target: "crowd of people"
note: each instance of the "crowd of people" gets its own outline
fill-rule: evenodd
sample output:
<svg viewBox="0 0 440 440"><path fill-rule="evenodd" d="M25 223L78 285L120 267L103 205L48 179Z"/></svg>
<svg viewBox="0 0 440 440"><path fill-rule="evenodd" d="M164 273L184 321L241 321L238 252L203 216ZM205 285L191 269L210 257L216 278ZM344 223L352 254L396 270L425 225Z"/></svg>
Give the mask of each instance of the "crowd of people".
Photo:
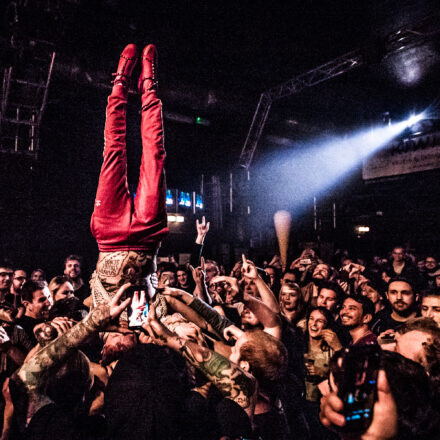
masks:
<svg viewBox="0 0 440 440"><path fill-rule="evenodd" d="M440 268L434 255L418 258L397 245L388 258L375 257L370 261L362 261L344 252L337 252L331 260L323 261L315 248L305 248L295 261L282 263L279 255L264 263L242 256L230 271L203 256L203 246L211 224L204 218L196 222L197 235L189 264L180 266L172 262L157 264L158 248L168 232L165 199L164 151L161 101L157 97L157 50L152 44L146 46L139 57L135 44L128 44L121 54L106 111L104 158L90 227L101 252L89 283L82 278L82 257L71 254L64 261L64 272L47 281L44 269L37 268L29 275L23 266L0 260L0 340L2 395L1 440L32 439L90 440L155 439L248 440L365 439L440 439ZM128 192L126 149L126 108L130 78L140 57L142 65L137 87L141 96L142 160L136 198Z"/></svg>
<svg viewBox="0 0 440 440"><path fill-rule="evenodd" d="M30 273L4 259L0 264L1 357L3 392L2 439L37 438L75 438L272 439L318 439L359 438L434 439L440 436L439 393L440 355L440 268L433 254L419 259L398 245L387 258L374 258L369 262L353 258L346 253L336 255L329 263L322 261L314 249L304 249L300 256L283 269L278 256L260 266L244 257L228 272L214 260L203 259L203 243L210 226L204 219L196 224L197 237L189 265L159 262L153 284L157 291L141 328L120 330L118 317L131 301L125 293L130 284L124 284L108 306L94 306L88 285L82 278L82 257L70 254L64 261L64 273L46 281L44 270L39 268ZM346 432L343 402L337 390L341 375L340 355L352 347L379 345L382 354L372 421L365 432ZM121 348L115 360L103 357L103 331L133 333L136 344Z"/></svg>

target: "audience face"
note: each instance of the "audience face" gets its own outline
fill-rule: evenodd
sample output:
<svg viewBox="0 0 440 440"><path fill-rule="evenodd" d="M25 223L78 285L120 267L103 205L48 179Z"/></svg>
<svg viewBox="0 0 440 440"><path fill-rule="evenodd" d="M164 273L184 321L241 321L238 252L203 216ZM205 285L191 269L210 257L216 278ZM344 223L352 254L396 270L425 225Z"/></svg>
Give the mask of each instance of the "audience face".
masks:
<svg viewBox="0 0 440 440"><path fill-rule="evenodd" d="M4 292L9 291L12 283L13 275L13 271L11 268L5 267L0 267L0 291Z"/></svg>
<svg viewBox="0 0 440 440"><path fill-rule="evenodd" d="M208 262L209 263L205 263L205 280L207 285L209 285L212 278L213 278L218 275L219 275L219 271L216 265L212 263Z"/></svg>
<svg viewBox="0 0 440 440"><path fill-rule="evenodd" d="M300 293L298 289L291 287L288 285L283 285L280 291L280 296L279 294L280 302L280 306L282 310L291 311L295 311L298 306Z"/></svg>
<svg viewBox="0 0 440 440"><path fill-rule="evenodd" d="M326 264L318 264L315 268L313 272L312 278L320 280L328 280L330 273L329 266Z"/></svg>
<svg viewBox="0 0 440 440"><path fill-rule="evenodd" d="M77 260L67 260L65 264L64 274L68 277L73 280L75 280L80 277L81 273L81 266L79 261Z"/></svg>
<svg viewBox="0 0 440 440"><path fill-rule="evenodd" d="M21 292L21 288L26 281L27 277L26 271L22 270L19 269L14 271L13 277L12 284L14 291L18 293Z"/></svg>
<svg viewBox="0 0 440 440"><path fill-rule="evenodd" d="M319 310L315 310L311 312L309 317L307 327L309 335L312 339L322 339L322 330L326 328L327 324L326 318Z"/></svg>
<svg viewBox="0 0 440 440"><path fill-rule="evenodd" d="M61 286L59 287L54 296L54 301L56 301L67 298L70 298L74 296L74 290L73 286L70 282L66 282Z"/></svg>
<svg viewBox="0 0 440 440"><path fill-rule="evenodd" d="M42 271L38 270L36 270L32 272L31 276L31 280L34 281L38 282L41 281L45 281L44 275Z"/></svg>
<svg viewBox="0 0 440 440"><path fill-rule="evenodd" d="M35 319L47 319L49 315L50 306L50 302L48 298L46 293L42 290L36 290L33 294L33 298L32 302L24 301L24 304L26 308L26 314L31 317Z"/></svg>
<svg viewBox="0 0 440 440"><path fill-rule="evenodd" d="M255 297L259 297L259 291L257 286L254 281L246 278L244 278L243 283L245 293Z"/></svg>
<svg viewBox="0 0 440 440"><path fill-rule="evenodd" d="M421 310L421 314L423 317L432 318L436 322L439 327L440 325L440 296L427 296L422 299Z"/></svg>
<svg viewBox="0 0 440 440"><path fill-rule="evenodd" d="M346 298L344 302L340 311L340 316L342 325L349 328L354 328L364 324L364 320L363 309L362 304L359 303L351 298Z"/></svg>
<svg viewBox="0 0 440 440"><path fill-rule="evenodd" d="M180 286L184 287L188 285L188 275L185 271L181 270L178 270L177 273L177 279L179 286Z"/></svg>
<svg viewBox="0 0 440 440"><path fill-rule="evenodd" d="M413 310L416 300L416 295L413 293L411 285L409 283L402 281L394 281L389 285L388 290L388 299L393 309L396 313L404 315L411 312Z"/></svg>
<svg viewBox="0 0 440 440"><path fill-rule="evenodd" d="M404 249L400 247L395 247L392 252L392 256L393 262L398 263L402 263L404 260Z"/></svg>
<svg viewBox="0 0 440 440"><path fill-rule="evenodd" d="M322 288L319 293L318 297L317 298L317 304L315 304L319 307L323 307L332 312L335 310L337 303L337 293L334 291L326 288Z"/></svg>
<svg viewBox="0 0 440 440"><path fill-rule="evenodd" d="M291 273L285 273L281 281L281 285L291 285L296 282L296 278L295 274Z"/></svg>
<svg viewBox="0 0 440 440"><path fill-rule="evenodd" d="M366 297L372 301L374 305L380 302L381 298L379 293L374 288L367 284L364 284L361 289L361 294Z"/></svg>
<svg viewBox="0 0 440 440"><path fill-rule="evenodd" d="M229 360L234 363L238 365L239 365L241 357L241 348L247 341L248 343L248 337L244 331L242 334L237 340L235 344L231 349L231 353L229 357Z"/></svg>
<svg viewBox="0 0 440 440"><path fill-rule="evenodd" d="M437 262L435 258L433 257L426 257L424 264L426 271L431 272L435 270L437 266Z"/></svg>

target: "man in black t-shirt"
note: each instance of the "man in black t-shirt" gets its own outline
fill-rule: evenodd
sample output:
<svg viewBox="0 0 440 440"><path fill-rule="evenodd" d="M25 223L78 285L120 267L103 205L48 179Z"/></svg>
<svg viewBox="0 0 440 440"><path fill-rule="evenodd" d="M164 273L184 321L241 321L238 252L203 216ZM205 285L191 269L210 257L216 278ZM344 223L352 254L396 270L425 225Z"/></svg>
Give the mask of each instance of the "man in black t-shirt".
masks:
<svg viewBox="0 0 440 440"><path fill-rule="evenodd" d="M34 345L36 345L37 341L34 335L33 330L35 326L47 320L49 315L49 311L51 306L48 295L46 291L48 290L43 282L37 282L30 280L23 285L22 292L22 302L25 308L25 313L21 318L17 320L17 324L21 326L25 331L27 335Z"/></svg>
<svg viewBox="0 0 440 440"><path fill-rule="evenodd" d="M391 305L391 310L389 311L385 309L377 314L381 314L380 319L375 329L376 334L379 334L387 330L393 330L400 325L412 318L415 318L418 314L417 306L418 296L414 291L410 282L404 278L392 278L389 282L387 292L387 298Z"/></svg>

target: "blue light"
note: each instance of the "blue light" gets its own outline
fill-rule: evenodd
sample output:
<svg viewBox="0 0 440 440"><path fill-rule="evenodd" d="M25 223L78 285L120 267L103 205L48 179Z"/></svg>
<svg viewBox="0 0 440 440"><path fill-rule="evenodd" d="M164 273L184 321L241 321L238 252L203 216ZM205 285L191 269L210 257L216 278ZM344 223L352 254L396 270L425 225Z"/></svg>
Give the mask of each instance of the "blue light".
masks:
<svg viewBox="0 0 440 440"><path fill-rule="evenodd" d="M190 193L184 192L180 192L179 197L179 206L190 207L191 207L191 200Z"/></svg>
<svg viewBox="0 0 440 440"><path fill-rule="evenodd" d="M351 394L348 395L347 403L350 404L354 403L354 396Z"/></svg>
<svg viewBox="0 0 440 440"><path fill-rule="evenodd" d="M166 205L173 205L174 203L174 198L171 190L167 190L166 195Z"/></svg>
<svg viewBox="0 0 440 440"><path fill-rule="evenodd" d="M197 194L196 195L196 200L195 204L196 208L201 209L203 209L203 200L201 195Z"/></svg>

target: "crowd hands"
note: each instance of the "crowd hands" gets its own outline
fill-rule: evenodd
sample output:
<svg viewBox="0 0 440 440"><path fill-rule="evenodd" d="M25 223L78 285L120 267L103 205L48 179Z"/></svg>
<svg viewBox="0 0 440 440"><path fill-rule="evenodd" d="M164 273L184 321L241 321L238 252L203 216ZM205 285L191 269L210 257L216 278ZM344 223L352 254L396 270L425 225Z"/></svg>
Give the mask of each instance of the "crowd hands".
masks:
<svg viewBox="0 0 440 440"><path fill-rule="evenodd" d="M134 291L129 283L122 285L109 304L93 306L89 290L81 277L81 257L72 254L64 261L64 273L47 283L43 269L36 269L28 280L25 271L3 260L0 269L0 344L3 393L2 440L27 438L56 439L262 439L440 439L440 270L433 255L418 261L401 247L394 248L388 259L375 257L371 262L356 260L341 252L330 262L323 261L315 250L307 248L284 269L280 257L276 255L259 266L243 254L228 274L216 261L202 257L203 244L210 224L203 218L196 226L197 236L190 264L178 265L172 257L160 264L151 281L157 293L152 298L142 290ZM360 428L351 426L346 397L340 390L347 387L348 356L365 348L377 347L380 356L373 381L372 399L364 408L371 409L372 419ZM100 355L103 339L113 335L133 336L137 342L135 347L110 363L104 362ZM144 316L137 325L130 326L121 319L121 313L128 308ZM365 389L358 387L356 398L362 399Z"/></svg>

